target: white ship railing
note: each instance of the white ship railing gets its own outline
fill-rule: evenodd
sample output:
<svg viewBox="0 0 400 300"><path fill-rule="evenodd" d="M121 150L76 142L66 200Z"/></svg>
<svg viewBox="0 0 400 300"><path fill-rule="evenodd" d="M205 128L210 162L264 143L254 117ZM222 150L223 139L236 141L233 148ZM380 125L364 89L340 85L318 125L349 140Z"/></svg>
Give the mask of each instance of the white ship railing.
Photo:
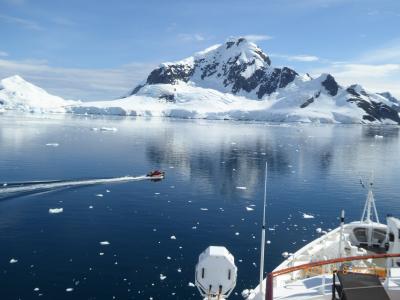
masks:
<svg viewBox="0 0 400 300"><path fill-rule="evenodd" d="M274 271L268 274L267 279L266 287L265 300L271 300L284 299L285 297L274 298L273 287L274 286L273 282L276 277L291 273L298 271L313 272L313 270L318 270L319 267L323 271L325 266L332 265L337 265L341 263L356 261L360 261L374 259L386 259L386 260L400 257L400 253L389 254L385 253L386 254L377 254L358 256L345 257L325 260L300 265ZM377 275L382 278L386 278L385 286L388 290L390 287L389 283L390 275L390 271L389 267L383 268L379 268L364 268L364 270L368 269L371 272ZM323 295L325 292L325 287L331 285L332 283L325 284L323 282L321 285L313 287L313 291L318 289ZM323 275L322 280L326 279L326 272L322 272L321 271L320 276ZM361 267L355 267L352 271L357 270L362 272ZM392 274L395 275L393 278L399 278L400 274ZM386 266L390 266L387 263ZM318 274L314 274L314 276Z"/></svg>

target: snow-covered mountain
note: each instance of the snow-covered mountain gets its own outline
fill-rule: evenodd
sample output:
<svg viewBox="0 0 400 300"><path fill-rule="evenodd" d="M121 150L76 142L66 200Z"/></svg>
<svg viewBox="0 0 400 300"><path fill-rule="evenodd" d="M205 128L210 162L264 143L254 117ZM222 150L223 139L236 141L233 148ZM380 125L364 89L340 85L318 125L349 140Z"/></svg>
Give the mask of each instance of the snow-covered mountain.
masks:
<svg viewBox="0 0 400 300"><path fill-rule="evenodd" d="M65 106L77 104L80 102L74 101L67 101L60 97L50 94L43 89L32 84L17 75L0 80L0 109L17 110L28 112L66 112Z"/></svg>
<svg viewBox="0 0 400 300"><path fill-rule="evenodd" d="M308 74L302 75L287 67L274 67L269 56L253 43L243 38L231 38L223 44L214 46L181 61L164 63L150 73L145 81L136 87L125 97L111 101L77 102L66 101L58 97L50 95L43 90L24 81L19 77L8 78L2 81L4 89L0 91L0 103L7 108L22 108L28 110L39 110L64 111L81 114L101 114L124 115L159 116L186 118L227 119L289 122L287 121L337 123L400 123L399 111L400 103L389 93L378 94L369 92L359 85L344 87L338 84L331 74L323 74L316 78L312 78Z"/></svg>

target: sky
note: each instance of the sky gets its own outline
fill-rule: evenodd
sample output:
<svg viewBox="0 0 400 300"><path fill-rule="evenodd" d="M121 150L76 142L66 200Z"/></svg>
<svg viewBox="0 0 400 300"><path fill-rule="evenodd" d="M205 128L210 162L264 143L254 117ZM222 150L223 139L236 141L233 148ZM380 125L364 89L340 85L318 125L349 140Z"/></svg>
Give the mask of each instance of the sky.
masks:
<svg viewBox="0 0 400 300"><path fill-rule="evenodd" d="M322 73L331 73L342 86L358 83L373 92L389 91L400 99L400 0L173 0L116 0L112 1L78 0L0 0L0 78L17 74L52 93L70 99L91 100L114 99L126 94L147 77L150 71L162 62L180 60L212 45L225 42L229 37L245 36L253 41L267 53L275 66L288 66L300 73L309 73L316 76Z"/></svg>

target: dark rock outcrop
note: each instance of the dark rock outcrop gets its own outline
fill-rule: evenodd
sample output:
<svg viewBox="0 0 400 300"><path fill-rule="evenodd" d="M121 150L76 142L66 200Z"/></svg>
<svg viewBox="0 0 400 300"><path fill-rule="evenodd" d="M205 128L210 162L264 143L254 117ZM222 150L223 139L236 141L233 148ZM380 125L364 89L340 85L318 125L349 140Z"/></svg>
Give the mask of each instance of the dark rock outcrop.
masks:
<svg viewBox="0 0 400 300"><path fill-rule="evenodd" d="M363 120L374 121L381 121L385 119L388 119L400 124L400 119L399 114L396 110L389 106L383 103L379 102L371 101L369 102L361 98L356 98L354 97L347 100L349 102L356 103L356 105L364 110L368 114L363 116Z"/></svg>
<svg viewBox="0 0 400 300"><path fill-rule="evenodd" d="M332 75L328 74L326 77L326 79L321 83L325 88L327 91L331 96L335 96L337 94L339 87L339 86L336 81Z"/></svg>

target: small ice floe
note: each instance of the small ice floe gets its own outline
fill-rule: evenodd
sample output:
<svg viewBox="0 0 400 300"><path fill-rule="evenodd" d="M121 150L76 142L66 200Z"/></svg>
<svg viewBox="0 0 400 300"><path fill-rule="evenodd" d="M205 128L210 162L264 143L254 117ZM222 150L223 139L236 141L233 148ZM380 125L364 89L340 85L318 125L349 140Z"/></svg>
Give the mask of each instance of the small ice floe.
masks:
<svg viewBox="0 0 400 300"><path fill-rule="evenodd" d="M160 195L160 192L156 192L153 194L157 195Z"/></svg>
<svg viewBox="0 0 400 300"><path fill-rule="evenodd" d="M66 292L71 292L75 289L72 288L66 288Z"/></svg>
<svg viewBox="0 0 400 300"><path fill-rule="evenodd" d="M17 263L19 261L17 259L13 258L11 258L9 262L11 264Z"/></svg>
<svg viewBox="0 0 400 300"><path fill-rule="evenodd" d="M178 273L181 273L182 271L181 267L180 269L179 267L177 270Z"/></svg>
<svg viewBox="0 0 400 300"><path fill-rule="evenodd" d="M104 195L100 193L95 195L97 197L104 197Z"/></svg>
<svg viewBox="0 0 400 300"><path fill-rule="evenodd" d="M286 251L281 254L283 258L288 258L290 255L290 253Z"/></svg>
<svg viewBox="0 0 400 300"><path fill-rule="evenodd" d="M247 187L243 186L237 186L236 189L241 190L247 190Z"/></svg>
<svg viewBox="0 0 400 300"><path fill-rule="evenodd" d="M322 233L322 228L316 228L315 232L316 231L318 233Z"/></svg>
<svg viewBox="0 0 400 300"><path fill-rule="evenodd" d="M7 187L8 184L7 183L3 183L2 187L3 185L3 187Z"/></svg>
<svg viewBox="0 0 400 300"><path fill-rule="evenodd" d="M238 236L241 234L239 232L235 232L235 235Z"/></svg>
<svg viewBox="0 0 400 300"><path fill-rule="evenodd" d="M58 214L63 212L63 208L50 208L49 211L50 214Z"/></svg>
<svg viewBox="0 0 400 300"><path fill-rule="evenodd" d="M104 254L105 253L101 252L100 251L99 256L103 256Z"/></svg>
<svg viewBox="0 0 400 300"><path fill-rule="evenodd" d="M383 139L383 136L381 135L375 135L374 138L377 139Z"/></svg>
<svg viewBox="0 0 400 300"><path fill-rule="evenodd" d="M162 280L162 281L166 279L168 277L162 274L160 274L160 280Z"/></svg>
<svg viewBox="0 0 400 300"><path fill-rule="evenodd" d="M91 205L90 204L89 209L93 209L93 206Z"/></svg>
<svg viewBox="0 0 400 300"><path fill-rule="evenodd" d="M242 291L241 296L246 299L247 299L250 294L251 293L249 289L246 289Z"/></svg>
<svg viewBox="0 0 400 300"><path fill-rule="evenodd" d="M173 259L169 256L165 257L168 259L166 260L170 260Z"/></svg>
<svg viewBox="0 0 400 300"><path fill-rule="evenodd" d="M110 190L106 189L106 193L110 193Z"/></svg>
<svg viewBox="0 0 400 300"><path fill-rule="evenodd" d="M100 131L107 131L114 132L118 131L118 129L114 127L102 127L101 126Z"/></svg>
<svg viewBox="0 0 400 300"><path fill-rule="evenodd" d="M254 211L254 208L250 207L246 207L246 210L249 211Z"/></svg>
<svg viewBox="0 0 400 300"><path fill-rule="evenodd" d="M208 211L208 208L200 208L200 210L204 211Z"/></svg>
<svg viewBox="0 0 400 300"><path fill-rule="evenodd" d="M314 215L309 214L305 213L302 213L304 219L311 219L315 218Z"/></svg>
<svg viewBox="0 0 400 300"><path fill-rule="evenodd" d="M177 239L175 235L173 235L169 238L172 240L176 240Z"/></svg>
<svg viewBox="0 0 400 300"><path fill-rule="evenodd" d="M271 228L268 228L269 231L275 231L275 228L269 227Z"/></svg>
<svg viewBox="0 0 400 300"><path fill-rule="evenodd" d="M101 240L100 245L110 245L109 241L102 241Z"/></svg>
<svg viewBox="0 0 400 300"><path fill-rule="evenodd" d="M195 284L191 282L189 282L188 285L190 287L195 287Z"/></svg>
<svg viewBox="0 0 400 300"><path fill-rule="evenodd" d="M37 287L32 290L36 292L40 290L38 287Z"/></svg>
<svg viewBox="0 0 400 300"><path fill-rule="evenodd" d="M49 147L58 147L59 145L59 143L47 143L46 146Z"/></svg>
<svg viewBox="0 0 400 300"><path fill-rule="evenodd" d="M271 244L271 241L269 240L266 241L267 244Z"/></svg>

